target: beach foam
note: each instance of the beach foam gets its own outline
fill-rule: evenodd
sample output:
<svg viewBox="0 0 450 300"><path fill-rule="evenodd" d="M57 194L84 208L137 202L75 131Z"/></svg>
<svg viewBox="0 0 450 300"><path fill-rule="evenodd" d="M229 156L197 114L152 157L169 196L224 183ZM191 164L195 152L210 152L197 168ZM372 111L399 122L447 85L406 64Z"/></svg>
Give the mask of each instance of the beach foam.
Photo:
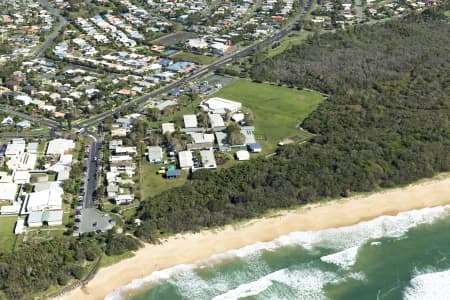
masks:
<svg viewBox="0 0 450 300"><path fill-rule="evenodd" d="M347 269L354 265L356 261L359 248L358 246L355 246L336 253L320 257L321 261L329 263L334 264L342 268Z"/></svg>
<svg viewBox="0 0 450 300"><path fill-rule="evenodd" d="M307 249L314 249L314 247L320 247L341 250L341 252L336 253L323 257L324 261L331 262L343 267L347 267L353 265L357 256L357 251L359 247L369 240L385 237L400 237L410 229L421 224L429 224L444 216L448 215L450 211L450 205L443 206L403 212L395 216L383 216L351 226L315 231L294 232L276 239L271 242L259 242L252 245L218 254L205 259L200 260L193 264L185 265L180 265L163 270L154 272L150 275L141 279L134 280L129 284L116 290L105 298L109 300L116 299L122 299L121 295L150 284L155 284L166 281L183 272L195 270L207 266L211 266L232 259L242 259L262 251L272 251L281 247L299 245Z"/></svg>
<svg viewBox="0 0 450 300"><path fill-rule="evenodd" d="M407 287L404 292L404 300L426 300L430 299L437 300L444 300L449 299L450 291L450 270L445 271L436 272L419 275L414 277L410 282L410 287Z"/></svg>
<svg viewBox="0 0 450 300"><path fill-rule="evenodd" d="M324 272L317 269L292 270L286 269L282 269L262 277L255 281L243 284L234 289L213 298L213 300L233 300L251 296L257 295L269 289L273 284L278 283L288 288L290 297L286 298L300 300L304 299L313 300L326 299L322 289L328 283L335 281L338 277L334 274L329 272Z"/></svg>

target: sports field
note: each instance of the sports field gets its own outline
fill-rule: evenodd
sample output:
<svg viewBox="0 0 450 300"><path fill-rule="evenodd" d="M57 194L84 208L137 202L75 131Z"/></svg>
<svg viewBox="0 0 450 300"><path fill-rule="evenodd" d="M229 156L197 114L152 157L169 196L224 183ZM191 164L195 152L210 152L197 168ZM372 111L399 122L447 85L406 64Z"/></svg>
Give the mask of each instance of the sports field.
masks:
<svg viewBox="0 0 450 300"><path fill-rule="evenodd" d="M255 136L263 146L271 148L275 147L278 142L283 139L301 134L297 126L300 122L308 116L311 112L315 110L323 98L319 93L315 92L300 90L294 88L282 87L265 83L257 83L246 80L236 80L211 96L220 97L241 102L244 108L249 108L253 113L255 117Z"/></svg>

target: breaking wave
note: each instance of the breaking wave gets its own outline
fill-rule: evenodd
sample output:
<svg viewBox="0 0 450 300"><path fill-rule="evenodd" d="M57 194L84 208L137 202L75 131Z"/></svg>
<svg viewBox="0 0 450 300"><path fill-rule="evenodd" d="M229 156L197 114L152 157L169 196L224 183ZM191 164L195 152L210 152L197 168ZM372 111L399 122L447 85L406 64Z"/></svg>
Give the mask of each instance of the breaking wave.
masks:
<svg viewBox="0 0 450 300"><path fill-rule="evenodd" d="M129 284L114 291L105 298L109 300L123 299L123 295L149 286L168 281L175 284L181 293L187 293L187 287L192 290L200 290L207 289L201 294L210 298L237 293L242 293L241 297L247 293L250 295L254 292L272 288L273 282L281 282L288 279L295 285L295 273L289 272L283 269L266 275L270 271L268 267L256 274L263 277L254 279L249 276L244 276L235 288L225 278L214 282L206 281L195 274L199 269L213 266L220 263L238 259L244 263L251 257L263 251L273 251L282 247L293 246L300 246L309 250L319 247L338 251L320 258L324 262L334 264L342 268L350 268L356 261L359 247L371 240L375 240L385 237L399 237L403 235L410 229L422 224L429 224L448 214L450 210L450 205L403 212L395 216L383 216L351 226L315 231L309 231L295 232L278 238L270 242L260 242L238 249L232 250L200 260L193 264L185 264L154 272L144 278L134 280ZM235 299L232 297L216 299Z"/></svg>
<svg viewBox="0 0 450 300"><path fill-rule="evenodd" d="M405 289L404 294L404 300L426 300L430 299L437 300L444 300L449 299L450 293L450 270L445 271L436 272L419 275L415 276L410 282L410 286Z"/></svg>

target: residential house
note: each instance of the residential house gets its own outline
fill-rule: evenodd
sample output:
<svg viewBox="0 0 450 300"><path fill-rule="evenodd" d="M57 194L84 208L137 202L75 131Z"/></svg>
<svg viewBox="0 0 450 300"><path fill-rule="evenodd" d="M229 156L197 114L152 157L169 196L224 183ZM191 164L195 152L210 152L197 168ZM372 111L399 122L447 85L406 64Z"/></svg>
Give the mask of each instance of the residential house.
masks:
<svg viewBox="0 0 450 300"><path fill-rule="evenodd" d="M181 169L188 169L192 168L194 164L193 161L193 156L191 151L182 151L178 153L179 163L179 165Z"/></svg>
<svg viewBox="0 0 450 300"><path fill-rule="evenodd" d="M163 156L163 152L161 147L159 146L150 146L148 147L147 148L147 155L149 162L156 163L158 163L162 161Z"/></svg>
<svg viewBox="0 0 450 300"><path fill-rule="evenodd" d="M201 150L200 153L202 163L202 167L208 169L216 169L217 167L217 166L213 150Z"/></svg>
<svg viewBox="0 0 450 300"><path fill-rule="evenodd" d="M122 205L131 203L134 199L134 195L132 194L122 194L120 195L116 195L114 199L116 204L118 205Z"/></svg>

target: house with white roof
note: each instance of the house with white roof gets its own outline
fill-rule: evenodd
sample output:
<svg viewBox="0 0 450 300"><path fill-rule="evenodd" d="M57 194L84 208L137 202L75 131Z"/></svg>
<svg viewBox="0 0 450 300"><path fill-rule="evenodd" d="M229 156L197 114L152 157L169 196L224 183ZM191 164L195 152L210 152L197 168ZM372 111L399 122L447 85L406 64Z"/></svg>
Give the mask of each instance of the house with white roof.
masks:
<svg viewBox="0 0 450 300"><path fill-rule="evenodd" d="M181 169L188 169L192 168L194 164L193 161L193 156L191 151L182 151L178 153L179 163L179 165Z"/></svg>
<svg viewBox="0 0 450 300"><path fill-rule="evenodd" d="M185 128L196 128L198 127L197 116L192 114L190 115L185 115L183 116Z"/></svg>
<svg viewBox="0 0 450 300"><path fill-rule="evenodd" d="M116 204L118 205L127 204L131 203L134 199L134 195L132 194L123 194L119 195L116 195L114 198Z"/></svg>
<svg viewBox="0 0 450 300"><path fill-rule="evenodd" d="M218 128L220 129L226 126L223 119L221 115L216 113L211 113L213 114L209 114L209 117L211 128L216 129L214 128Z"/></svg>
<svg viewBox="0 0 450 300"><path fill-rule="evenodd" d="M31 98L30 96L26 95L20 95L16 97L16 100L22 103L22 105L26 106L30 104L32 99Z"/></svg>
<svg viewBox="0 0 450 300"><path fill-rule="evenodd" d="M117 155L126 154L136 154L137 152L137 147L133 146L123 147L125 146L118 146L115 148L115 152Z"/></svg>
<svg viewBox="0 0 450 300"><path fill-rule="evenodd" d="M157 163L162 161L163 156L163 152L161 147L159 146L151 146L147 147L147 154L149 162Z"/></svg>
<svg viewBox="0 0 450 300"><path fill-rule="evenodd" d="M200 153L202 163L202 167L208 169L216 169L217 167L217 166L213 150L201 150Z"/></svg>
<svg viewBox="0 0 450 300"><path fill-rule="evenodd" d="M18 122L16 125L16 128L21 129L27 129L31 127L31 122L27 120L23 120L25 121Z"/></svg>
<svg viewBox="0 0 450 300"><path fill-rule="evenodd" d="M12 118L9 116L8 116L4 118L1 123L2 126L8 126L13 124L14 122L13 118Z"/></svg>

